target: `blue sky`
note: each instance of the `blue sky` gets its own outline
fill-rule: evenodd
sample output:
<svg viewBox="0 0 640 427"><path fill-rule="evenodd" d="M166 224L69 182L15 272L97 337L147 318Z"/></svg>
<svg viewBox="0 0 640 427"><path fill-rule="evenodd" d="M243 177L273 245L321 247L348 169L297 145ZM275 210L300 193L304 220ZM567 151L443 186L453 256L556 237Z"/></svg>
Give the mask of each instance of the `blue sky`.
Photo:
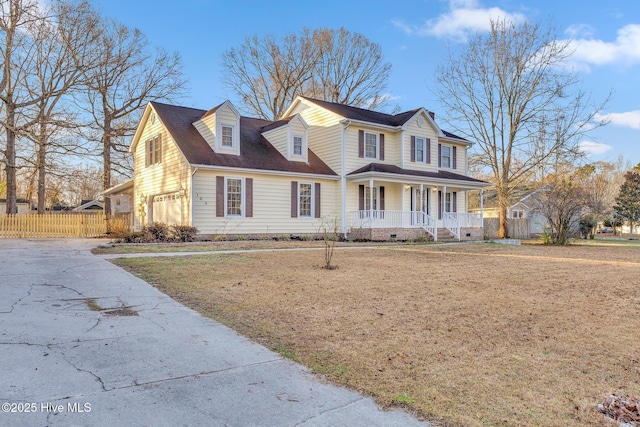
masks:
<svg viewBox="0 0 640 427"><path fill-rule="evenodd" d="M607 1L576 0L456 0L346 1L326 0L321 2L293 1L266 2L262 1L174 0L94 0L94 4L105 14L144 32L153 44L181 54L189 87L181 105L207 109L229 99L237 105L242 104L221 84L221 54L229 48L238 46L246 36L272 34L278 36L297 31L304 27L344 27L350 31L361 33L382 46L385 58L393 67L387 90L403 111L423 106L435 112L437 119L441 107L433 91L435 67L443 63L447 46L462 44L468 31L482 31L487 28L490 16L553 22L560 38L572 39L576 42L573 65L583 79L583 90L591 94L593 100L602 101L612 91L612 97L604 113L612 119L610 124L593 132L582 143L590 153L589 160L614 160L621 155L634 165L640 162L640 11L636 0Z"/></svg>

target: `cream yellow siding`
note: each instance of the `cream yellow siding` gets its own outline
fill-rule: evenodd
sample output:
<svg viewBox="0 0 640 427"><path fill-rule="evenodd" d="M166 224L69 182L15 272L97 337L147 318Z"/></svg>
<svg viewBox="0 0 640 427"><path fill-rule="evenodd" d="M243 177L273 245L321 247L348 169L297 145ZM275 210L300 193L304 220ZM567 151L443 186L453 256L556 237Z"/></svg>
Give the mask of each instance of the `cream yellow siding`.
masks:
<svg viewBox="0 0 640 427"><path fill-rule="evenodd" d="M193 123L194 126L205 140L213 149L215 145L215 141L216 117L214 113L208 116Z"/></svg>
<svg viewBox="0 0 640 427"><path fill-rule="evenodd" d="M288 145L288 137L287 139L288 132L287 125L281 127L267 131L262 134L284 157L287 157Z"/></svg>
<svg viewBox="0 0 640 427"><path fill-rule="evenodd" d="M405 127L404 138L404 169L436 172L438 163L438 139L437 130L432 126L430 121L427 119L426 114L422 113L408 122ZM426 163L426 147L425 150L425 163L411 161L411 136L424 138L430 140L430 163Z"/></svg>
<svg viewBox="0 0 640 427"><path fill-rule="evenodd" d="M193 184L194 222L202 234L270 234L277 233L314 234L321 231L322 220L340 220L338 212L339 190L339 181L301 176L281 176L264 174L208 170L200 169L193 177ZM217 176L245 178L253 178L253 217L216 217L216 180ZM291 185L292 181L315 183L321 183L321 218L291 218ZM247 206L243 206L245 213Z"/></svg>
<svg viewBox="0 0 640 427"><path fill-rule="evenodd" d="M189 172L189 166L170 135L160 121L156 119L153 124L147 120L141 134L134 153L134 180L135 184L132 210L135 212L135 225L138 229L153 220L153 197L163 195L176 195L180 198L179 202L181 207L181 224L190 225L189 191L190 187ZM146 141L157 136L161 135L162 153L160 162L146 167Z"/></svg>
<svg viewBox="0 0 640 427"><path fill-rule="evenodd" d="M347 174L371 163L375 163L395 165L400 165L400 137L401 133L397 131L380 130L380 128L366 126L354 123L346 130L346 155L345 168ZM363 157L359 157L359 130L369 133L373 133L378 135L378 151L380 148L380 134L384 134L384 160Z"/></svg>
<svg viewBox="0 0 640 427"><path fill-rule="evenodd" d="M308 143L309 149L319 157L334 171L339 174L341 173L341 157L342 131L343 125L340 123L341 117L331 112L318 107L312 104L308 105L300 102L292 114L299 113L308 125Z"/></svg>

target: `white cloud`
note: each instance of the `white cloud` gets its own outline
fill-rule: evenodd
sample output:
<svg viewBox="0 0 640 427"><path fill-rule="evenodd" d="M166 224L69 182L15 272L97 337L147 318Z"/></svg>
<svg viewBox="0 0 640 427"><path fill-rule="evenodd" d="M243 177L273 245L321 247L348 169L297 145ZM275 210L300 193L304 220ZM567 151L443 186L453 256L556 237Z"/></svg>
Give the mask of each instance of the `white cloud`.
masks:
<svg viewBox="0 0 640 427"><path fill-rule="evenodd" d="M608 120L611 124L624 127L627 127L640 130L640 110L633 111L618 113L612 113L605 115L597 114L595 118L598 120Z"/></svg>
<svg viewBox="0 0 640 427"><path fill-rule="evenodd" d="M607 144L602 143L598 143L590 141L582 141L578 144L580 151L587 155L600 155L605 153L612 149L613 147Z"/></svg>
<svg viewBox="0 0 640 427"><path fill-rule="evenodd" d="M578 38L571 41L575 50L570 61L582 69L589 65L621 64L628 65L640 63L640 24L629 24L618 30L616 39L612 42L607 42L602 40L591 38ZM585 65L582 67L578 66L581 64Z"/></svg>
<svg viewBox="0 0 640 427"><path fill-rule="evenodd" d="M440 38L452 38L459 41L465 41L469 32L476 31L486 31L490 30L490 24L491 20L508 20L516 23L527 19L524 15L517 13L510 13L496 7L488 8L481 8L477 0L449 0L450 9L448 13L442 14L436 18L428 20L422 25L411 25L399 20L391 20L394 25L409 35L428 36L434 36Z"/></svg>
<svg viewBox="0 0 640 427"><path fill-rule="evenodd" d="M591 37L595 33L595 29L591 26L586 24L575 24L577 25L572 25L567 28L565 32L570 38L575 39L581 37Z"/></svg>

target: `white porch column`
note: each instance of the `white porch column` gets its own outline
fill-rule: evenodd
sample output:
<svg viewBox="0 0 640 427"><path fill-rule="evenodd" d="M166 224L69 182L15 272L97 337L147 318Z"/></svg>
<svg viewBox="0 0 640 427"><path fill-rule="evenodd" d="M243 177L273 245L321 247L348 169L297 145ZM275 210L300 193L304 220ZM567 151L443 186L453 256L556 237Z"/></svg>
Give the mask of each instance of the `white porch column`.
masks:
<svg viewBox="0 0 640 427"><path fill-rule="evenodd" d="M422 182L420 185L420 199L418 205L420 207L420 211L424 211L423 201L424 199L424 185Z"/></svg>
<svg viewBox="0 0 640 427"><path fill-rule="evenodd" d="M373 218L374 220L373 211L373 184L374 182L372 178L370 178L369 183L369 212L371 226L373 229ZM366 202L366 190L365 192L365 204ZM379 199L379 194L378 197Z"/></svg>
<svg viewBox="0 0 640 427"><path fill-rule="evenodd" d="M483 221L483 203L484 195L484 191L481 187L480 192L480 208L481 218L481 222L482 228L484 224Z"/></svg>

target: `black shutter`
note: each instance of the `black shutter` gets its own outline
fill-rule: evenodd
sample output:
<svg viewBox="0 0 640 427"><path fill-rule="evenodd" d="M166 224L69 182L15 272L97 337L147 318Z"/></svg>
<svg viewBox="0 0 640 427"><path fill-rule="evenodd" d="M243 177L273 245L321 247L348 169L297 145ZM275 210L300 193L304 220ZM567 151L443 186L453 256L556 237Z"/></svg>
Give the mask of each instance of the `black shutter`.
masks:
<svg viewBox="0 0 640 427"><path fill-rule="evenodd" d="M216 176L216 217L224 217L224 176Z"/></svg>
<svg viewBox="0 0 640 427"><path fill-rule="evenodd" d="M253 217L253 178L245 178L245 201L246 205L245 210L245 217Z"/></svg>
<svg viewBox="0 0 640 427"><path fill-rule="evenodd" d="M416 145L415 136L411 136L411 140L410 159L411 162L415 162L416 160Z"/></svg>
<svg viewBox="0 0 640 427"><path fill-rule="evenodd" d="M452 212L457 212L457 192L452 192Z"/></svg>
<svg viewBox="0 0 640 427"><path fill-rule="evenodd" d="M443 201L443 196L442 191L438 191L438 219L442 219L442 213L443 207L442 209Z"/></svg>
<svg viewBox="0 0 640 427"><path fill-rule="evenodd" d="M384 142L385 138L383 133L379 134L379 152L380 150L379 160L383 161L384 159Z"/></svg>
<svg viewBox="0 0 640 427"><path fill-rule="evenodd" d="M452 168L455 169L457 168L457 148L458 147L454 146L452 148Z"/></svg>
<svg viewBox="0 0 640 427"><path fill-rule="evenodd" d="M319 183L315 183L315 218L320 218L321 216L321 184Z"/></svg>
<svg viewBox="0 0 640 427"><path fill-rule="evenodd" d="M426 163L430 164L431 162L431 141L428 137L426 140Z"/></svg>
<svg viewBox="0 0 640 427"><path fill-rule="evenodd" d="M298 216L298 182L296 181L292 181L291 184L291 217L293 218L297 218Z"/></svg>
<svg viewBox="0 0 640 427"><path fill-rule="evenodd" d="M365 186L363 185L359 185L359 210L361 211L365 209Z"/></svg>
<svg viewBox="0 0 640 427"><path fill-rule="evenodd" d="M359 129L358 134L358 157L363 159L364 155L364 131Z"/></svg>
<svg viewBox="0 0 640 427"><path fill-rule="evenodd" d="M441 144L438 144L438 167L442 167L442 148Z"/></svg>
<svg viewBox="0 0 640 427"><path fill-rule="evenodd" d="M379 204L379 210L385 210L385 193L384 188L385 187L381 186L379 188L379 195L380 199Z"/></svg>

